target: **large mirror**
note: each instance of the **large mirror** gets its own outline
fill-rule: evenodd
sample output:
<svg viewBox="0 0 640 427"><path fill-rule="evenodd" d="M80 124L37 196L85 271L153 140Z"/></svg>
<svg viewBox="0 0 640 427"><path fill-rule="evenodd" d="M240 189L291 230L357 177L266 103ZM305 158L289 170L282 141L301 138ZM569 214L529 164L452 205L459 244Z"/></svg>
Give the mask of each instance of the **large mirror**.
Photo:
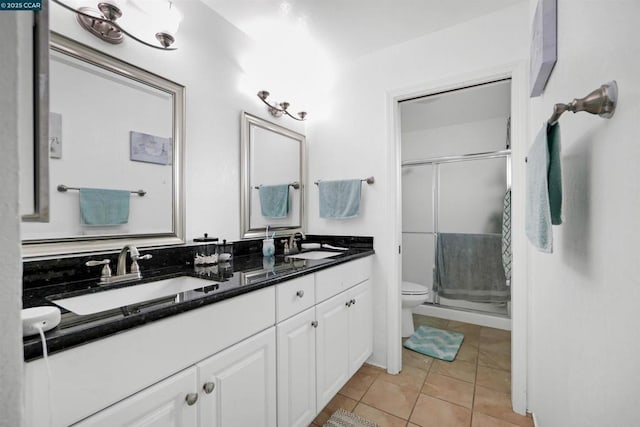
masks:
<svg viewBox="0 0 640 427"><path fill-rule="evenodd" d="M241 115L241 237L246 238L263 237L267 226L279 234L290 234L304 230L305 219L304 210L305 166L305 136L245 112Z"/></svg>
<svg viewBox="0 0 640 427"><path fill-rule="evenodd" d="M50 41L49 86L49 177L50 217L48 223L24 222L22 229L25 256L116 248L129 241L140 245L184 243L182 161L184 102L184 87L52 32Z"/></svg>

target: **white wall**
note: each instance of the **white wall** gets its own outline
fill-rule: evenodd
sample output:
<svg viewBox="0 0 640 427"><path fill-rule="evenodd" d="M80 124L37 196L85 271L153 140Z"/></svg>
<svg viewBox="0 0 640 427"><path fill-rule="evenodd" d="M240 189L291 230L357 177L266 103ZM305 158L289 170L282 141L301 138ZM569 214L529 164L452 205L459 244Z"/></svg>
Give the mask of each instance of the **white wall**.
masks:
<svg viewBox="0 0 640 427"><path fill-rule="evenodd" d="M186 86L185 154L186 236L188 241L206 232L211 236L233 240L240 239L239 209L240 115L243 110L304 134L304 125L289 119L272 117L255 94L262 88L250 88L248 93L243 91L241 82L244 71L239 65L242 57L252 48L252 42L241 32L199 1L179 0L174 2L184 15L175 44L178 50L170 52L154 50L127 38L121 45L112 46L97 39L82 29L77 23L73 14L52 4L52 29L57 32Z"/></svg>
<svg viewBox="0 0 640 427"><path fill-rule="evenodd" d="M597 1L566 0L558 2L558 61L542 97L532 100L531 140L551 113L553 104L584 96L604 82L614 79L619 83L620 99L614 118L606 120L584 113L567 113L560 120L564 193L564 224L554 227L553 255L541 254L530 246L530 358L529 405L541 427L592 426L625 426L640 425L638 407L640 392L639 338L640 266L638 261L640 184L640 47L637 30L637 18L640 14L640 3L635 0ZM530 10L532 15L536 2L532 0Z"/></svg>
<svg viewBox="0 0 640 427"><path fill-rule="evenodd" d="M393 130L389 128L388 96L390 92L448 78L513 62L527 57L527 4L520 4L486 16L362 57L341 73L332 95L332 111L325 121L308 121L309 165L309 181L375 176L376 184L364 186L361 217L340 221L319 219L317 188L310 188L308 207L309 229L314 233L369 235L374 236L376 255L374 266L374 353L372 362L385 366L387 362L387 295L390 286L399 289L393 266L399 250L392 246L394 239L395 205L394 170L388 165L388 157L394 150L389 146ZM390 310L396 311L399 323L399 305L393 305Z"/></svg>
<svg viewBox="0 0 640 427"><path fill-rule="evenodd" d="M0 105L0 130L3 152L0 158L0 239L0 270L2 274L0 282L0 386L0 427L17 427L21 425L21 417L23 410L23 358L20 314L22 289L22 271L20 241L19 192L19 147L22 142L30 140L19 129L21 117L18 112L24 94L20 92L20 80L25 76L17 72L19 68L18 61L19 50L25 48L25 41L29 36L30 29L24 21L30 14L3 11L0 15L0 76L0 91L2 98Z"/></svg>

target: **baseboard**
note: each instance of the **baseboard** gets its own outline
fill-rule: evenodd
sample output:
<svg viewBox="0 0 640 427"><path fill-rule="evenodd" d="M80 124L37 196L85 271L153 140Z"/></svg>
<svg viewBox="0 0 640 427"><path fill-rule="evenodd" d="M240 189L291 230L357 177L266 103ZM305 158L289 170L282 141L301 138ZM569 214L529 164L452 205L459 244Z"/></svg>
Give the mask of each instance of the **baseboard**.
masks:
<svg viewBox="0 0 640 427"><path fill-rule="evenodd" d="M414 309L413 313L463 322L494 328L506 330L511 330L511 319L501 316L496 316L489 314L485 314L462 310L439 307L434 305L424 304Z"/></svg>
<svg viewBox="0 0 640 427"><path fill-rule="evenodd" d="M387 367L384 365L380 363L375 361L376 360L369 359L364 362L369 365L377 367L382 369L387 370Z"/></svg>
<svg viewBox="0 0 640 427"><path fill-rule="evenodd" d="M533 421L534 427L539 427L539 425L536 418L535 413L531 412L531 414Z"/></svg>

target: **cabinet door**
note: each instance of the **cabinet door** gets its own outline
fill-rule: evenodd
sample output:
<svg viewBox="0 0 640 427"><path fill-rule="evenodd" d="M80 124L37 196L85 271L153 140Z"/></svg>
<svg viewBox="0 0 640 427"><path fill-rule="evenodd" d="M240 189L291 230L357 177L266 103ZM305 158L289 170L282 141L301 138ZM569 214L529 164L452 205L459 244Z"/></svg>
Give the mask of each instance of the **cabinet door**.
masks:
<svg viewBox="0 0 640 427"><path fill-rule="evenodd" d="M325 406L348 380L349 376L349 359L348 354L349 350L348 305L348 293L344 292L316 306L316 316L318 323L316 330L316 359L317 367L316 372L317 406L319 410Z"/></svg>
<svg viewBox="0 0 640 427"><path fill-rule="evenodd" d="M316 413L316 383L315 379L316 369L316 360L315 323L315 308L311 308L277 325L277 373L278 403L278 427L296 426L307 427L314 420Z"/></svg>
<svg viewBox="0 0 640 427"><path fill-rule="evenodd" d="M368 280L348 291L352 303L348 309L349 315L349 376L352 376L372 354L373 329L372 320L372 293L370 281Z"/></svg>
<svg viewBox="0 0 640 427"><path fill-rule="evenodd" d="M85 427L89 426L106 427L121 426L134 427L197 427L197 407L196 403L198 396L197 391L196 368L192 367L168 378L115 404L74 425Z"/></svg>
<svg viewBox="0 0 640 427"><path fill-rule="evenodd" d="M275 326L267 330L245 340L197 364L200 392L199 410L201 427L231 427L235 426L276 427L276 361Z"/></svg>

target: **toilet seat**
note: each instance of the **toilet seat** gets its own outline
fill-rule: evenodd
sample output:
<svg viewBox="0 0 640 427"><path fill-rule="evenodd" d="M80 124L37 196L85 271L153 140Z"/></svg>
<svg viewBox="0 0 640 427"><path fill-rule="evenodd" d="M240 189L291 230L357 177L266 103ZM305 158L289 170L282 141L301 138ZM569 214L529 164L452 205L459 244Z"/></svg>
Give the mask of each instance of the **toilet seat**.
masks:
<svg viewBox="0 0 640 427"><path fill-rule="evenodd" d="M429 290L426 286L411 282L403 281L402 284L402 295L429 295Z"/></svg>

